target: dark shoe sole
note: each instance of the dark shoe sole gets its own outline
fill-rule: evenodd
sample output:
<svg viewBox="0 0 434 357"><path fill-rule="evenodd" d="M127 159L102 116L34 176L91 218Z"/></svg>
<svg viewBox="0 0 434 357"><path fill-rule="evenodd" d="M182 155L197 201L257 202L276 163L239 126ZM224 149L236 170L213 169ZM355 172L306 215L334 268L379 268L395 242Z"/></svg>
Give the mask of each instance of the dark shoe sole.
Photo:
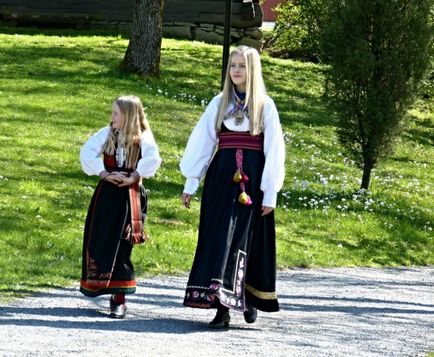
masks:
<svg viewBox="0 0 434 357"><path fill-rule="evenodd" d="M113 319L124 319L126 316L126 314L118 314L110 313L109 317Z"/></svg>
<svg viewBox="0 0 434 357"><path fill-rule="evenodd" d="M121 315L119 315L111 313L109 316L110 318L115 319L123 319L127 316L125 314Z"/></svg>
<svg viewBox="0 0 434 357"><path fill-rule="evenodd" d="M244 313L244 318L246 322L250 324L255 322L257 318L257 309L253 307L248 307L246 311Z"/></svg>
<svg viewBox="0 0 434 357"><path fill-rule="evenodd" d="M209 325L208 326L213 329L228 329L229 327L229 322L227 321L223 321L225 322L217 323L209 323Z"/></svg>

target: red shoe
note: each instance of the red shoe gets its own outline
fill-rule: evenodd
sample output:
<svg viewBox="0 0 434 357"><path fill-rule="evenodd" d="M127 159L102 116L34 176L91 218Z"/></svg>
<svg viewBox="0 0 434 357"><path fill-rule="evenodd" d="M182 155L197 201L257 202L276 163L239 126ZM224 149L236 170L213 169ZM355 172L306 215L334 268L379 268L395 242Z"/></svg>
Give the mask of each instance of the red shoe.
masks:
<svg viewBox="0 0 434 357"><path fill-rule="evenodd" d="M110 298L110 313L109 317L119 319L124 319L126 315L126 311L127 309L125 304L118 304L112 299L114 298Z"/></svg>

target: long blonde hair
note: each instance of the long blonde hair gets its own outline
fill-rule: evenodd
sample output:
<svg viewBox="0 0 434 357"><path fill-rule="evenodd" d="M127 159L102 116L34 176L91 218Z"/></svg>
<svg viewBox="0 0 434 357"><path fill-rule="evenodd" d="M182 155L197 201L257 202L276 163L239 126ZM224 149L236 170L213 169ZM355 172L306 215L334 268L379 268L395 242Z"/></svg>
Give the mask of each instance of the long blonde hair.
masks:
<svg viewBox="0 0 434 357"><path fill-rule="evenodd" d="M143 131L150 130L150 126L145 114L143 106L140 100L137 96L129 95L127 96L121 96L115 99L114 101L119 107L123 120L122 127L118 129L111 128L110 134L104 146L104 152L110 155L115 153L116 144L125 148L126 158L126 168L135 169L138 158L140 147L140 140Z"/></svg>
<svg viewBox="0 0 434 357"><path fill-rule="evenodd" d="M231 53L228 62L226 73L225 81L222 93L223 93L219 106L216 119L216 128L217 132L221 130L221 126L225 118L226 112L232 98L232 93L234 89L234 85L230 77L230 69L232 57L237 54L241 55L244 57L246 68L246 95L245 104L248 108L249 124L249 131L251 135L259 135L263 130L263 110L266 93L265 85L263 80L261 67L260 56L258 52L255 48L244 46L237 46Z"/></svg>

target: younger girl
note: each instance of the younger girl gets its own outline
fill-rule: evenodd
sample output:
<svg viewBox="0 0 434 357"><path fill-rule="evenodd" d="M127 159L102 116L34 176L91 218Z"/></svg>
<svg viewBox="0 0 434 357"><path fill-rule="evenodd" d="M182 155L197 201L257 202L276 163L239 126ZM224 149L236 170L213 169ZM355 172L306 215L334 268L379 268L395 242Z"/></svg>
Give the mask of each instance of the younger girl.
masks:
<svg viewBox="0 0 434 357"><path fill-rule="evenodd" d="M85 295L92 297L110 293L110 318L124 318L126 313L125 294L134 293L136 288L134 269L130 258L133 244L142 242L147 239L143 226L147 210L147 198L142 182L142 177L147 178L154 176L161 163L158 148L145 115L141 100L135 96L121 96L112 103L111 122L109 126L101 129L86 142L80 153L81 164L84 172L89 175L99 175L100 180L92 197L85 224L82 261L82 277L79 290Z"/></svg>
<svg viewBox="0 0 434 357"><path fill-rule="evenodd" d="M212 99L190 136L185 152L180 164L181 170L186 179L182 200L185 207L189 207L192 196L198 188L200 180L205 176L201 205L198 244L184 299L185 306L201 308L217 308L217 314L209 325L214 328L224 328L229 326L229 309L243 311L246 322L251 323L256 320L257 309L269 312L279 310L275 287L276 267L274 210L277 193L282 187L284 176L284 142L278 114L273 100L266 95L259 54L255 49L242 46L231 52L223 92Z"/></svg>

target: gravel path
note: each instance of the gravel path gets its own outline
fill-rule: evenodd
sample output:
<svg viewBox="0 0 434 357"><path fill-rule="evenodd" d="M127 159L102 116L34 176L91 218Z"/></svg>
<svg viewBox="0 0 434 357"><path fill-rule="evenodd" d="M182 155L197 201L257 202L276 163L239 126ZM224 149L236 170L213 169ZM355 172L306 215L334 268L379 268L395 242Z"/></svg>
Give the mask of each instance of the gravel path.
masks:
<svg viewBox="0 0 434 357"><path fill-rule="evenodd" d="M329 269L295 269L278 273L278 291L281 307L281 312L268 314L260 312L256 323L248 326L243 320L242 314L232 313L231 328L227 331L215 331L208 328L207 323L213 316L214 311L182 307L182 299L187 276L173 277L162 276L139 281L137 293L128 298L128 317L124 320L107 319L108 297L101 297L92 299L82 296L75 287L48 291L29 298L21 299L0 307L0 356L62 356L66 355L95 356L201 356L209 355L235 356L425 356L428 351L434 352L434 267L428 268L394 269L349 268Z"/></svg>

